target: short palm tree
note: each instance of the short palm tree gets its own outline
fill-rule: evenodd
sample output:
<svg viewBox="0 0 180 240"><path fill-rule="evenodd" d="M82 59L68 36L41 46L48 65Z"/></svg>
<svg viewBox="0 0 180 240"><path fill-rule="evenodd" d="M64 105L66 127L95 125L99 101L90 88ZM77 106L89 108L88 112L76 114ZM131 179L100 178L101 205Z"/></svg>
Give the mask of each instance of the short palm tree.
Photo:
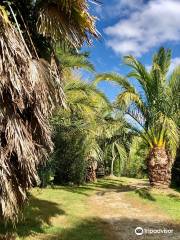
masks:
<svg viewBox="0 0 180 240"><path fill-rule="evenodd" d="M171 181L171 171L179 142L179 132L177 120L180 116L180 67L175 68L172 74L169 73L169 70L171 62L171 51L161 48L154 56L151 69L149 72L142 63L132 56L128 56L124 58L125 62L132 70L126 78L114 73L109 73L101 74L96 77L96 82L106 80L114 81L122 87L122 90L116 100L116 107L124 110L126 114L132 118L133 125L136 130L149 147L149 153L147 157L148 173L151 186L161 186L168 187ZM132 77L132 81L128 79Z"/></svg>
<svg viewBox="0 0 180 240"><path fill-rule="evenodd" d="M107 116L101 120L102 122L99 127L101 130L99 136L100 139L103 144L102 149L103 151L104 149L104 158L109 159L107 158L111 158L110 161L111 159L110 175L113 176L114 174L114 164L116 160L119 160L121 169L123 169L127 160L128 156L128 150L127 146L131 141L131 135L133 134L131 130L129 125L121 115L119 116L113 116L112 111L109 116Z"/></svg>

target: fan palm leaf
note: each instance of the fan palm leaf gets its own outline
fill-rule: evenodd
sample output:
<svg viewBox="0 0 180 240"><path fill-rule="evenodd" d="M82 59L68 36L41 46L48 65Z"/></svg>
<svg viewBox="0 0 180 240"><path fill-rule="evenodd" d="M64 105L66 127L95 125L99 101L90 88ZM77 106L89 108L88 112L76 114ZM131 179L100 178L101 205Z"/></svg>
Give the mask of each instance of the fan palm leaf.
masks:
<svg viewBox="0 0 180 240"><path fill-rule="evenodd" d="M54 40L65 41L69 43L76 48L80 47L84 41L91 42L90 37L91 35L97 38L99 34L98 33L95 26L95 22L96 18L90 15L88 11L88 0L81 0L75 1L71 0L65 1L56 0L44 1L42 0L38 2L38 8L40 9L39 14L38 26L39 32L43 34L44 36L49 37Z"/></svg>

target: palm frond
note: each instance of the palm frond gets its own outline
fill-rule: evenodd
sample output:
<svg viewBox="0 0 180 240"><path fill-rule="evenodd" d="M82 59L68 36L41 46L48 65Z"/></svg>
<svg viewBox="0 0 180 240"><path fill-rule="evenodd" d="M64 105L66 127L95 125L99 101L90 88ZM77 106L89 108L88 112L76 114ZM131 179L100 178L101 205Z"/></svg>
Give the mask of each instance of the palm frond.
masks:
<svg viewBox="0 0 180 240"><path fill-rule="evenodd" d="M37 183L38 177L37 169L39 162L46 158L48 152L52 150L53 144L51 140L51 129L49 125L48 119L57 104L61 104L64 99L64 95L60 83L58 72L44 60L35 60L30 58L25 45L16 29L7 19L7 17L2 9L0 9L0 72L1 80L0 84L1 132L0 167L0 215L6 220L17 221L19 211L28 197L26 196L28 189Z"/></svg>
<svg viewBox="0 0 180 240"><path fill-rule="evenodd" d="M165 118L165 137L167 148L170 153L170 156L174 159L176 155L177 149L178 148L180 139L179 138L179 130L177 126L177 125L173 119L166 117Z"/></svg>
<svg viewBox="0 0 180 240"><path fill-rule="evenodd" d="M96 85L100 82L103 81L113 82L120 86L126 90L131 90L131 92L135 92L135 91L134 87L130 84L126 78L116 73L103 73L101 74L97 74L95 77L95 79L93 83Z"/></svg>
<svg viewBox="0 0 180 240"><path fill-rule="evenodd" d="M133 69L127 76L135 79L139 82L141 86L144 91L145 96L146 94L146 99L150 98L149 97L150 92L151 88L150 89L151 83L151 77L149 73L146 69L144 65L139 61L132 56L131 55L129 56L125 56L124 59L125 64L129 66Z"/></svg>
<svg viewBox="0 0 180 240"><path fill-rule="evenodd" d="M99 35L96 29L95 24L96 18L90 15L88 11L88 4L87 0L80 0L76 1L70 0L62 1L58 0L54 1L52 0L47 2L41 0L38 5L40 12L39 16L38 25L39 32L43 34L44 36L49 37L55 41L59 40L60 41L64 40L69 43L76 48L78 48L82 45L84 41L91 43L91 36L98 38Z"/></svg>
<svg viewBox="0 0 180 240"><path fill-rule="evenodd" d="M168 73L171 62L171 50L169 49L166 50L165 48L161 47L157 53L157 54L154 55L153 62L153 68L156 70L160 70L164 76Z"/></svg>
<svg viewBox="0 0 180 240"><path fill-rule="evenodd" d="M108 107L111 108L109 100L107 98L104 93L103 93L94 86L94 85L86 83L85 81L72 81L68 83L67 83L64 89L64 90L66 94L70 94L71 96L76 94L76 92L78 96L77 97L81 95L85 97L91 101L93 105L93 101L96 101L95 98L98 98L98 102L100 103L100 101Z"/></svg>
<svg viewBox="0 0 180 240"><path fill-rule="evenodd" d="M63 52L60 48L56 48L56 55L58 58L61 65L61 68L77 68L77 69L81 68L88 71L93 72L95 71L94 65L89 61L88 60L86 56L82 54L74 54L67 52Z"/></svg>

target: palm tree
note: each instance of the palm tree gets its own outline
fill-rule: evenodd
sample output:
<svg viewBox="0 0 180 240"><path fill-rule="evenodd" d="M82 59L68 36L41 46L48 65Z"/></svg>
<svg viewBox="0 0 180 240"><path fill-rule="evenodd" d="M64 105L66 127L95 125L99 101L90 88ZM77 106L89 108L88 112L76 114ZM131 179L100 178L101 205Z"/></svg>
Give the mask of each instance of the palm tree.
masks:
<svg viewBox="0 0 180 240"><path fill-rule="evenodd" d="M86 167L86 173L83 179L80 180L94 181L96 178L96 173L95 173L97 162L102 160L102 151L99 145L98 140L98 121L100 121L100 112L105 110L103 109L111 109L110 104L103 93L96 89L94 85L87 83L81 79L77 80L72 80L65 83L64 91L65 91L67 102L67 109L59 109L56 113L53 119L53 123L55 131L55 159L57 159L57 164L62 166L64 160L66 163L71 162L69 159L74 159L72 164L76 166L77 164L79 165L77 171L82 171L83 169L82 162ZM57 182L62 179L61 176L63 175L64 171L63 167L61 166L61 169L58 168L56 173L55 180ZM62 157L62 152L60 149L64 143L64 141L67 149L68 149ZM76 148L76 154L72 157L72 153L68 150ZM71 174L68 169L69 177L65 176L67 180L73 178ZM80 179L76 178L77 183L82 183L77 179ZM67 164L66 164L65 168L67 168ZM81 160L81 163L78 161ZM71 172L74 174L74 171Z"/></svg>
<svg viewBox="0 0 180 240"><path fill-rule="evenodd" d="M95 171L98 162L103 162L107 155L111 157L111 174L113 175L114 164L115 160L119 158L122 165L127 159L128 151L127 146L127 142L130 140L132 133L129 126L125 121L121 115L114 116L111 105L105 95L100 91L93 85L81 80L77 80L73 81L66 82L64 89L67 100L67 104L68 108L64 110L60 109L57 113L54 122L56 127L61 127L57 134L62 134L62 130L66 126L70 136L72 133L72 137L75 133L77 140L78 136L85 135L83 142L79 147L82 151L86 160L88 172L85 178L89 181L92 181L96 179L96 175ZM61 153L57 149L58 157L56 158L60 159ZM69 117L65 117L65 113L62 113L62 111L67 113ZM61 144L59 140L57 145Z"/></svg>
<svg viewBox="0 0 180 240"><path fill-rule="evenodd" d="M133 133L128 123L127 123L122 115L116 114L111 110L112 111L107 111L107 113L103 116L102 114L101 119L99 123L99 129L98 127L99 132L98 134L99 140L101 144L100 145L104 154L104 160L111 160L110 175L113 176L114 174L114 164L116 160L119 160L121 167L124 166L127 160L128 154L128 145L131 141L131 137Z"/></svg>
<svg viewBox="0 0 180 240"><path fill-rule="evenodd" d="M106 80L114 81L122 87L122 90L116 100L116 107L124 110L126 115L130 116L132 120L133 126L149 147L149 152L147 157L148 173L151 186L159 186L168 187L171 181L171 171L178 145L179 139L179 131L176 119L180 117L180 80L180 67L178 66L170 76L169 69L171 62L171 51L161 48L154 56L150 72L136 59L132 56L125 57L125 62L132 70L127 76L127 78L121 76L117 74L111 73L101 74L96 77L96 82ZM134 81L139 84L133 84ZM128 78L132 78L131 82Z"/></svg>
<svg viewBox="0 0 180 240"><path fill-rule="evenodd" d="M3 219L13 221L17 220L19 211L24 204L27 198L27 190L38 182L38 178L37 169L40 162L47 158L47 154L52 151L53 147L51 136L51 129L49 125L49 118L57 105L65 106L64 95L61 84L61 79L60 64L57 59L55 49L56 45L56 41L61 41L73 48L79 48L84 41L90 41L90 35L97 36L95 25L95 19L88 12L87 1L83 0L75 1L70 0L66 1L48 1L36 0L38 1L27 0L25 5L24 0L14 0L1 3L0 10L0 70L1 82L0 86L1 130L0 171L0 215ZM9 17L7 13L7 8L11 15Z"/></svg>
<svg viewBox="0 0 180 240"><path fill-rule="evenodd" d="M78 1L70 0L61 1L57 0L49 0L51 1L38 0L36 5L38 12L38 29L40 33L47 37L51 37L54 40L64 41L77 48L81 47L84 41L91 43L90 36L98 37L98 33L95 26L95 22L96 18L90 15L88 11L88 0L76 0ZM90 2L99 2L94 0Z"/></svg>

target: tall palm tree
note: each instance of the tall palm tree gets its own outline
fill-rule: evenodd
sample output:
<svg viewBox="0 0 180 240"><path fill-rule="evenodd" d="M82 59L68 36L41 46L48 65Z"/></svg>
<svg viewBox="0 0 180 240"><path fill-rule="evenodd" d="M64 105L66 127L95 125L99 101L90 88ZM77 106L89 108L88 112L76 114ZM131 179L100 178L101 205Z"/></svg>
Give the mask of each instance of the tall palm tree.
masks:
<svg viewBox="0 0 180 240"><path fill-rule="evenodd" d="M179 131L177 123L177 119L180 115L180 67L175 68L172 74L169 74L169 70L171 62L171 51L161 48L154 56L151 69L149 72L142 63L132 56L125 57L125 62L132 70L127 76L127 78L120 76L120 75L112 73L101 74L96 77L96 82L106 80L114 81L122 87L122 90L117 98L116 107L124 110L126 114L132 118L133 125L136 130L149 147L149 153L147 157L147 161L150 184L153 186L161 186L168 187L171 181L171 173L172 165L174 161L179 141ZM132 80L128 79L128 78L132 78Z"/></svg>
<svg viewBox="0 0 180 240"><path fill-rule="evenodd" d="M0 6L0 71L1 81L0 86L1 130L0 141L1 139L0 160L0 217L4 219L13 221L17 220L19 211L27 199L27 190L35 184L38 180L37 167L42 160L47 158L47 154L52 150L53 146L51 138L51 130L48 120L57 105L64 105L64 95L61 84L60 64L57 60L55 49L56 41L67 42L67 46L79 48L84 41L90 41L90 35L97 36L95 25L95 19L89 14L87 0L75 1L71 0L65 1L19 0L3 1Z"/></svg>

